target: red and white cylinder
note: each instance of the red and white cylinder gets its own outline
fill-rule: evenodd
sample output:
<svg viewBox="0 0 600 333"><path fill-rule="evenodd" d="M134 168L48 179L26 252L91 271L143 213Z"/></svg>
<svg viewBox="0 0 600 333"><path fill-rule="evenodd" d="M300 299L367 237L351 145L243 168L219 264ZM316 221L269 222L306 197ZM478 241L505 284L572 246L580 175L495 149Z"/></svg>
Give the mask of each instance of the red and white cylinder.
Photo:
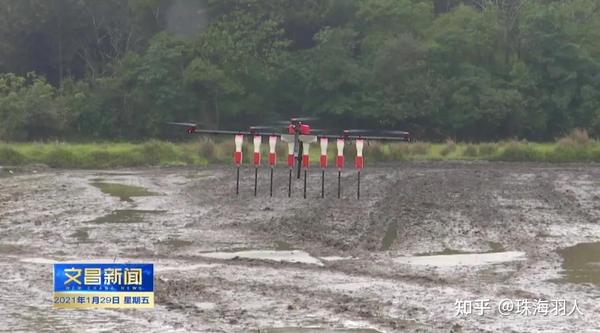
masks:
<svg viewBox="0 0 600 333"><path fill-rule="evenodd" d="M253 141L253 145L254 151L253 162L256 168L257 167L260 165L260 158L261 160L260 153L260 148L262 141L262 136L258 135L255 135Z"/></svg>
<svg viewBox="0 0 600 333"><path fill-rule="evenodd" d="M356 139L356 157L355 164L356 168L360 170L364 168L364 160L363 156L364 140L362 139Z"/></svg>
<svg viewBox="0 0 600 333"><path fill-rule="evenodd" d="M324 169L325 168L327 168L327 154L328 138L324 137L323 136L320 140L321 153L320 158L320 167Z"/></svg>
<svg viewBox="0 0 600 333"><path fill-rule="evenodd" d="M269 156L268 161L270 166L273 167L276 165L276 146L278 137L276 136L270 136L269 139Z"/></svg>
<svg viewBox="0 0 600 333"><path fill-rule="evenodd" d="M234 162L238 167L241 165L242 161L242 149L243 139L243 135L239 134L240 135L235 135L235 140L234 138L235 145Z"/></svg>
<svg viewBox="0 0 600 333"><path fill-rule="evenodd" d="M303 146L302 166L302 167L306 169L309 167L309 153L310 143L306 142L302 142Z"/></svg>
<svg viewBox="0 0 600 333"><path fill-rule="evenodd" d="M338 139L337 140L337 148L336 167L340 170L342 170L344 167L344 139L340 139L342 138Z"/></svg>
<svg viewBox="0 0 600 333"><path fill-rule="evenodd" d="M289 168L293 168L294 164L294 149L295 144L292 140L292 142L288 142L288 153L287 164Z"/></svg>

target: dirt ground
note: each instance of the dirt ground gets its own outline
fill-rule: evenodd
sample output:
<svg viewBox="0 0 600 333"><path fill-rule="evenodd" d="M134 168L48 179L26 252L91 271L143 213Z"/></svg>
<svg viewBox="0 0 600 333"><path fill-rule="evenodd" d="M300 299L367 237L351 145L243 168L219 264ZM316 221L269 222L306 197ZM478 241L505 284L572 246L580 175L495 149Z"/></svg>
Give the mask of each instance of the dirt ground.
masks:
<svg viewBox="0 0 600 333"><path fill-rule="evenodd" d="M253 169L243 168L239 196L235 195L235 170L229 166L202 168L155 168L108 171L36 170L0 170L0 332L314 332L382 332L599 332L600 299L600 246L600 167L594 164L548 165L544 164L415 162L368 167L361 175L361 200L356 199L356 171L347 169L342 176L342 199L337 199L337 171L327 171L325 200L320 198L320 170L309 170L308 199L302 199L302 180L294 180L292 198L287 197L287 168L275 169L274 198L269 198L268 169L260 169L258 196L253 196ZM52 309L52 262L84 260L155 263L156 308L149 310L98 309L92 310ZM568 313L576 303L579 310L571 314L500 313L497 307L503 299L513 301L566 300ZM489 299L490 309L484 313L458 313L460 303Z"/></svg>

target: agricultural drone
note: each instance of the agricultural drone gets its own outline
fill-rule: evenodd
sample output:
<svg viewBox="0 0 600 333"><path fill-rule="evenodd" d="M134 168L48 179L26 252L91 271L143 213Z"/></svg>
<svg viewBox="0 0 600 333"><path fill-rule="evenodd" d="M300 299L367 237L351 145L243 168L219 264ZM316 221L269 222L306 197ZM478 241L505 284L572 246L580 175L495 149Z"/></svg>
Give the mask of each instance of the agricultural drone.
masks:
<svg viewBox="0 0 600 333"><path fill-rule="evenodd" d="M253 144L253 163L255 168L254 195L257 196L258 172L261 162L261 154L260 147L264 138L268 138L269 149L268 162L270 169L270 196L273 196L273 170L276 164L276 146L278 139L288 144L287 166L289 167L288 197L291 197L292 187L292 178L294 167L297 168L297 178L300 179L302 169L304 173L304 180L303 197L306 198L307 171L309 167L309 149L311 144L319 142L321 150L320 160L321 176L321 197L324 197L325 170L328 164L327 149L329 140L336 140L337 154L335 161L335 165L338 170L338 199L341 195L341 174L344 167L344 146L346 141L354 141L356 149L355 167L358 171L357 198L360 198L360 173L364 166L363 148L365 141L394 141L411 142L410 132L381 130L380 131L351 129L342 130L339 134L319 134L326 131L312 129L308 122L315 118L293 118L285 122L284 133L279 133L274 129L277 127L253 126L246 131L199 129L197 124L193 123L170 122L167 124L185 127L188 134L218 135L233 135L235 144L234 163L237 167L236 180L236 194L239 194L239 175L242 162L242 147L244 140L244 136L251 137Z"/></svg>

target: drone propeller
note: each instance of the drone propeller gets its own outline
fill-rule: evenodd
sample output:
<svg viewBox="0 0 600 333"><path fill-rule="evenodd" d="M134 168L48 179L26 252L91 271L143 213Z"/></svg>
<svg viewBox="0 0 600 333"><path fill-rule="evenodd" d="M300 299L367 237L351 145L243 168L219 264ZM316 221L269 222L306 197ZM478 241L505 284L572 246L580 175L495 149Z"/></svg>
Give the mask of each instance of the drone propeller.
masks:
<svg viewBox="0 0 600 333"><path fill-rule="evenodd" d="M342 133L349 134L363 134L367 133L375 135L407 135L410 133L403 131L393 130L389 130L367 129L347 129L342 131L344 132Z"/></svg>
<svg viewBox="0 0 600 333"><path fill-rule="evenodd" d="M252 130L259 130L272 129L276 128L273 126L250 126L249 129Z"/></svg>
<svg viewBox="0 0 600 333"><path fill-rule="evenodd" d="M179 126L193 127L197 127L197 124L195 123L176 122L167 122L167 124Z"/></svg>
<svg viewBox="0 0 600 333"><path fill-rule="evenodd" d="M314 121L319 119L316 117L292 117L290 120L293 122L297 122Z"/></svg>
<svg viewBox="0 0 600 333"><path fill-rule="evenodd" d="M289 125L290 123L305 122L318 120L320 118L314 117L293 117L288 120L281 120L275 121L276 124L285 125Z"/></svg>
<svg viewBox="0 0 600 333"><path fill-rule="evenodd" d="M346 133L370 133L374 131L375 130L363 129L344 129L343 132Z"/></svg>
<svg viewBox="0 0 600 333"><path fill-rule="evenodd" d="M408 135L409 133L409 132L397 130L381 130L380 132L384 134L393 135Z"/></svg>

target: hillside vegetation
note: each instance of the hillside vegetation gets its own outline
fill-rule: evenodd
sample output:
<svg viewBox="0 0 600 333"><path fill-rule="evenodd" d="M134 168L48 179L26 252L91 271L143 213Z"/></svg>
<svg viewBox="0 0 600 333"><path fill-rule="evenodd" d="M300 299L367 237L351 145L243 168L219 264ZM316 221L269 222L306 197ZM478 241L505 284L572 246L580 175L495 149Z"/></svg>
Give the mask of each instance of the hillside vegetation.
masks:
<svg viewBox="0 0 600 333"><path fill-rule="evenodd" d="M150 139L174 140L180 137L164 123L168 121L197 121L209 128L237 128L268 123L295 115L319 115L321 127L406 129L422 142L450 139L462 142L486 142L516 138L549 143L576 128L585 128L592 137L600 135L600 2L593 0L210 0L203 1L151 0L0 0L0 139L11 142L55 140L76 142L141 140ZM482 146L443 147L431 157L479 156ZM522 150L523 143L502 144L495 153ZM121 148L98 150L118 155Z"/></svg>

